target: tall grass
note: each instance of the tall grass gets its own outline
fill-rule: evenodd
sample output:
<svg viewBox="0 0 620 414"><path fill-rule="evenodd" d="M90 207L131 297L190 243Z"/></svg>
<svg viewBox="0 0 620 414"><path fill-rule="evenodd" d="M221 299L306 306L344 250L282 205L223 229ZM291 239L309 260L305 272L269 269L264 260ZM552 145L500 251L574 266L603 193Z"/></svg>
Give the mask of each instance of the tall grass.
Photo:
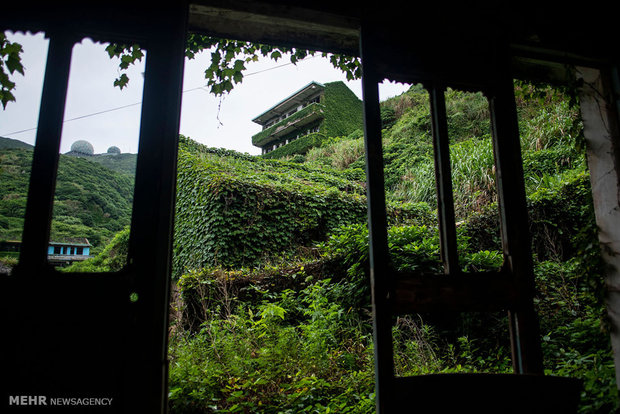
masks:
<svg viewBox="0 0 620 414"><path fill-rule="evenodd" d="M493 150L491 141L488 137L483 139L471 139L453 144L450 149L452 176L452 181L456 214L462 215L468 212L476 211L484 205L494 200L496 194ZM425 162L420 162L408 170L394 190L393 195L396 200L414 202L425 201L432 205L436 204L435 176L433 160L429 159Z"/></svg>

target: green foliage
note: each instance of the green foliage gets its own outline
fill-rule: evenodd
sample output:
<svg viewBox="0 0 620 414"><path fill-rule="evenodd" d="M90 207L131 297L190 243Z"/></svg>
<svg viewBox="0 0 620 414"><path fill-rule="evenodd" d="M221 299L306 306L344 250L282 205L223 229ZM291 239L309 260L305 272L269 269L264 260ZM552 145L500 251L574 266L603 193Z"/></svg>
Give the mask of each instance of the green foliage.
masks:
<svg viewBox="0 0 620 414"><path fill-rule="evenodd" d="M318 165L324 165L342 171L353 172L354 168L349 168L363 157L365 150L363 138L356 138L356 134L354 133L346 137L335 137L324 141L321 147L315 147L308 151L306 161ZM357 168L363 172L357 175L359 181L365 181L365 174L363 169Z"/></svg>
<svg viewBox="0 0 620 414"><path fill-rule="evenodd" d="M51 231L51 239L56 240L65 238L86 237L95 248L95 252L109 242L113 235L129 224L133 191L133 177L125 174L120 174L87 159L60 155L54 204L54 212ZM32 149L6 148L0 155L0 216L4 224L0 224L0 239L20 240L30 176Z"/></svg>
<svg viewBox="0 0 620 414"><path fill-rule="evenodd" d="M309 56L316 56L318 52L301 49L275 46L228 39L211 37L190 32L187 37L185 56L190 59L194 59L195 55L204 51L211 51L211 60L209 65L205 70L205 78L210 91L215 95L222 95L231 91L237 83L242 82L248 63L256 61L262 56L277 61L284 56L288 56L291 63L295 63ZM119 68L121 72L125 70L131 65L142 59L143 53L139 45L112 44L106 49L111 57L116 57L120 59ZM344 72L348 80L356 79L361 76L361 66L358 58L322 52L321 56L329 58L331 64ZM130 81L124 71L114 82L115 86L122 88Z"/></svg>
<svg viewBox="0 0 620 414"><path fill-rule="evenodd" d="M338 285L331 284L329 279L313 283L302 289L284 291L264 301L247 305L241 304L236 312L226 318L214 317L205 322L201 331L196 336L179 338L172 342L169 398L173 412L194 412L198 411L279 413L328 412L370 413L374 411L373 376L370 362L372 349L370 335L361 338L356 319L339 303Z"/></svg>
<svg viewBox="0 0 620 414"><path fill-rule="evenodd" d="M324 114L327 110L323 103L312 103L301 110L281 121L267 128L252 136L252 143L255 145L263 145L270 141L270 136L277 130L286 125L291 124L312 114L316 113L320 113ZM286 137L281 138L285 139Z"/></svg>
<svg viewBox="0 0 620 414"><path fill-rule="evenodd" d="M0 32L0 102L5 109L8 102L14 102L15 98L12 92L15 87L15 83L11 80L11 76L16 72L17 72L24 76L24 68L21 61L21 53L23 52L23 48L19 43L11 42L7 39L5 34Z"/></svg>
<svg viewBox="0 0 620 414"><path fill-rule="evenodd" d="M311 148L320 146L325 137L322 133L312 133L299 138L291 142L268 153L263 155L264 158L275 159L280 159L298 154L302 155L307 153Z"/></svg>
<svg viewBox="0 0 620 414"><path fill-rule="evenodd" d="M177 363L172 370L171 402L178 411L198 409L226 412L249 410L261 412L369 412L373 410L368 271L368 233L363 219L332 228L326 241L318 244L320 255L311 272L307 262L251 269L206 269L182 276L180 285L189 303L211 303L203 308L202 331L192 337L181 334L173 343ZM612 356L602 298L604 270L597 239L585 159L580 146L580 122L568 97L548 88L531 89L518 84L517 95L522 136L522 150L532 234L537 292L535 302L542 324L544 361L548 374L581 378L584 382L580 413L614 412L618 406ZM384 155L390 226L387 233L392 267L404 271L433 274L441 270L438 235L434 213L434 183L427 95L417 86L384 104ZM460 265L464 271L497 270L503 263L498 223L493 164L487 104L483 95L446 91L455 195L460 221L457 229ZM396 373L401 376L445 372L512 372L506 316L478 313L459 315L415 315L396 319L393 330ZM333 136L305 154L305 163L329 175L363 177L363 153L359 136ZM196 301L196 292L203 291L209 299ZM277 263L294 263L300 259L292 256ZM349 386L346 393L339 387L347 377ZM363 352L349 344L363 344ZM268 177L278 183L277 173ZM265 404L266 395L273 404Z"/></svg>
<svg viewBox="0 0 620 414"><path fill-rule="evenodd" d="M321 102L325 107L324 118L320 132L329 137L345 136L363 127L363 116L362 103L358 97L341 81L325 83L325 92Z"/></svg>
<svg viewBox="0 0 620 414"><path fill-rule="evenodd" d="M34 147L33 146L24 142L14 139L2 137L0 137L0 149L5 150L3 149L20 148L27 149L31 149Z"/></svg>
<svg viewBox="0 0 620 414"><path fill-rule="evenodd" d="M66 268L62 268L63 271L68 272L99 273L97 272L116 272L121 270L127 263L129 240L130 230L128 226L115 235L108 245L103 250L103 251L93 258L80 262L75 262Z"/></svg>
<svg viewBox="0 0 620 414"><path fill-rule="evenodd" d="M90 158L89 157L89 161L96 162L109 169L115 171L119 173L125 174L133 178L135 174L136 165L137 161L137 154L125 153L127 154L117 154L109 156L98 156Z"/></svg>
<svg viewBox="0 0 620 414"><path fill-rule="evenodd" d="M396 116L395 110L393 108L383 105L385 106L381 106L380 111L381 123L382 129L391 128L395 123L397 119Z"/></svg>
<svg viewBox="0 0 620 414"><path fill-rule="evenodd" d="M363 187L340 176L336 172L328 173L294 163L233 155L229 156L217 156L207 149L197 150L196 143L186 147L183 140L179 151L178 184L174 256L174 269L177 276L188 269L197 269L208 265L237 266L255 266L268 257L276 257L298 245L308 245L314 240L324 239L329 230L346 223L362 220L365 216L365 200Z"/></svg>

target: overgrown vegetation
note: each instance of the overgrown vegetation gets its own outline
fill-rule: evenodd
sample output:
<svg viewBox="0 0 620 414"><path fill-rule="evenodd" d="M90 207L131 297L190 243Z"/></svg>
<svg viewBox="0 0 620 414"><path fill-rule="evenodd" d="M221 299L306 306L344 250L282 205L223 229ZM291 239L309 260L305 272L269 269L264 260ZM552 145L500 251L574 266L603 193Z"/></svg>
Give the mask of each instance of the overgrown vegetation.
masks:
<svg viewBox="0 0 620 414"><path fill-rule="evenodd" d="M279 256L250 267L211 264L184 272L178 283L171 337L170 403L174 412L326 412L365 413L374 411L372 348L369 298L366 224L362 214L326 229L327 238L297 239ZM602 302L602 272L578 113L568 96L550 88L537 89L518 83L517 88L524 164L538 292L535 301L540 317L547 374L580 377L584 383L580 413L612 413L618 406L612 358ZM435 271L440 270L438 237L434 213L435 197L428 99L423 89L414 86L406 93L382 104L386 191L391 206L405 205L416 214L392 215L389 242L393 265L400 270ZM450 91L446 92L458 225L460 264L466 270L495 269L502 265L497 214L493 161L486 99L482 95ZM462 315L414 315L394 321L395 368L400 376L445 372L512 372L506 316L501 314L466 314ZM282 189L298 188L301 182L279 181L280 170L289 177L296 168L363 183L363 145L360 131L345 137L330 137L303 155L276 162L260 175ZM337 198L310 208L315 211L340 210ZM304 178L305 192L322 189L316 181ZM328 184L336 192L348 187L339 181ZM246 168L256 170L257 161L248 159ZM254 177L254 185L264 184L261 178Z"/></svg>
<svg viewBox="0 0 620 414"><path fill-rule="evenodd" d="M88 159L61 155L58 169L50 240L61 241L66 238L86 237L94 247L94 254L100 252L116 233L129 224L133 194L133 171L127 167L131 174L116 171ZM21 234L29 184L32 155L32 149L27 147L16 147L15 142L8 142L0 154L0 240L21 240ZM124 167L135 163L135 155L129 154L120 165Z"/></svg>
<svg viewBox="0 0 620 414"><path fill-rule="evenodd" d="M172 413L371 413L375 411L372 330L370 315L363 142L360 130L345 136L326 136L319 146L281 160L254 157L226 150L207 148L185 137L181 138L175 227L173 302L171 307L169 400ZM603 302L603 273L577 108L570 97L553 89L516 83L537 292L534 302L540 317L545 368L548 374L581 378L584 384L580 413L612 413L618 409L618 398ZM384 162L390 226L387 233L393 266L400 270L437 272L440 268L428 98L423 89L414 85L407 93L382 103ZM467 271L497 269L502 263L487 103L482 95L450 90L446 92L458 228L459 265ZM395 369L400 376L450 372L512 372L506 315L499 314L413 315L394 320ZM97 258L74 266L75 271L115 271L126 262L128 232L125 228Z"/></svg>

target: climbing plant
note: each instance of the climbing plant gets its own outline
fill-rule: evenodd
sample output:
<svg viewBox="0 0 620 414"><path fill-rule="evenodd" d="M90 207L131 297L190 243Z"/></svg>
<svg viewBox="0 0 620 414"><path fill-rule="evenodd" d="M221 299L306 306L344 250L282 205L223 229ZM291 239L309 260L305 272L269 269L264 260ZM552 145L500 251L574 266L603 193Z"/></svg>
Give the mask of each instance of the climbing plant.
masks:
<svg viewBox="0 0 620 414"><path fill-rule="evenodd" d="M199 268L209 265L236 266L256 266L264 259L275 257L297 245L308 245L311 241L324 238L328 231L337 226L364 219L366 212L366 204L363 185L350 181L336 172L328 173L297 164L234 155L230 151L228 156L217 155L212 151L195 143L183 144L189 140L182 137L179 153L178 176L178 189L175 222L174 271L177 276L188 269Z"/></svg>
<svg viewBox="0 0 620 414"><path fill-rule="evenodd" d="M209 66L205 68L204 75L211 92L216 96L220 96L231 91L235 85L242 82L248 63L256 61L262 56L277 61L282 58L287 57L293 65L309 56L319 55L329 59L334 67L343 71L348 80L361 78L361 66L359 58L338 54L278 46L206 36L190 32L187 37L185 56L191 60L199 53L210 50L211 58ZM0 103L5 107L10 102L15 102L14 94L15 84L11 79L15 71L24 75L24 67L21 62L22 46L18 43L9 41L4 34L0 32ZM110 57L119 58L119 76L113 80L113 85L122 89L127 86L130 80L127 71L130 66L142 60L144 53L143 46L134 43L128 44L112 43L106 49Z"/></svg>
<svg viewBox="0 0 620 414"><path fill-rule="evenodd" d="M309 56L320 55L327 58L335 68L342 70L345 74L348 80L356 79L361 77L361 66L358 58L348 56L295 48L283 47L243 41L207 36L194 33L189 33L187 39L185 56L191 60L199 53L210 50L211 56L210 65L204 70L204 75L211 92L217 96L230 92L236 85L242 82L248 63L256 61L261 57L267 57L275 61L287 56L293 65ZM118 57L122 61L119 65L121 73L113 83L122 89L129 81L126 71L130 65L135 63L141 59L143 55L140 51L140 46L133 44L112 44L106 49L111 57Z"/></svg>
<svg viewBox="0 0 620 414"><path fill-rule="evenodd" d="M5 109L8 102L14 102L15 98L12 92L15 87L15 83L11 81L10 76L17 72L23 75L24 73L24 68L21 61L22 46L18 43L9 41L6 37L4 33L0 32L0 102Z"/></svg>

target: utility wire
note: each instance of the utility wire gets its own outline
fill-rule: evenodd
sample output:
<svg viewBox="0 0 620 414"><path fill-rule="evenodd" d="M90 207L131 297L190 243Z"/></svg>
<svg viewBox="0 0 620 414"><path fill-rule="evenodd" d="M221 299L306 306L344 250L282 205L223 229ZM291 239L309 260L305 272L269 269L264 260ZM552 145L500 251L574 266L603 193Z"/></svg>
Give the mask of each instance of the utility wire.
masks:
<svg viewBox="0 0 620 414"><path fill-rule="evenodd" d="M139 102L125 105L100 111L83 115L68 119L63 120L63 123L73 121L90 117L123 109L134 106L141 105L142 101ZM243 75L246 77L258 74L280 68L286 66L294 64L293 62L289 62L283 64L250 73ZM35 130L39 127L30 128L21 130L8 133L4 133L0 134L0 136L9 136L31 131ZM205 89L205 85L181 91L184 93L189 92L200 89L209 92ZM300 61L307 60L316 56L310 56L303 59L298 60Z"/></svg>

